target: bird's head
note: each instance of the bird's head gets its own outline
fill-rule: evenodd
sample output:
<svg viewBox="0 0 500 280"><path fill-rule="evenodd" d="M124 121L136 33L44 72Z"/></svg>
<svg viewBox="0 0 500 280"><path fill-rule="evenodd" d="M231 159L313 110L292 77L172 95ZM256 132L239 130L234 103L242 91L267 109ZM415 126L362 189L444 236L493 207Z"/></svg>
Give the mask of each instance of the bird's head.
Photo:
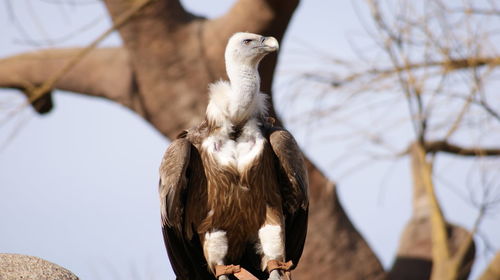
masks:
<svg viewBox="0 0 500 280"><path fill-rule="evenodd" d="M266 37L261 35L249 33L240 32L234 34L229 40L226 48L225 55L226 65L244 65L254 67L256 67L262 58L267 54L278 50L279 46L278 41L273 37Z"/></svg>

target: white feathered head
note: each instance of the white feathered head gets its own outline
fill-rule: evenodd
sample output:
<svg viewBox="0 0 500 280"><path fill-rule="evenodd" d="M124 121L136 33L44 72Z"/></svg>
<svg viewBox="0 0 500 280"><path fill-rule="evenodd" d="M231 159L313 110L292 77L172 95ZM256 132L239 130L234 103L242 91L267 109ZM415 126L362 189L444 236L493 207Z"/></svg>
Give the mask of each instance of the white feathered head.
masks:
<svg viewBox="0 0 500 280"><path fill-rule="evenodd" d="M273 37L266 37L261 35L249 33L240 32L235 34L229 39L225 53L225 57L226 65L229 64L235 65L236 64L252 66L256 66L265 55L271 52L278 50L279 46L278 41Z"/></svg>

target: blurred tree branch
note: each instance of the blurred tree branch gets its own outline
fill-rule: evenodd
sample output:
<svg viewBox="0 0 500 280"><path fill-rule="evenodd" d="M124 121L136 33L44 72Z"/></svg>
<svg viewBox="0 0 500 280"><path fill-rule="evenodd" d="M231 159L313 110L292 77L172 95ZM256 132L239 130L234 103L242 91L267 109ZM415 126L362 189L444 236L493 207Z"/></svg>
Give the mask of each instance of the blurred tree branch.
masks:
<svg viewBox="0 0 500 280"><path fill-rule="evenodd" d="M446 216L441 209L441 202L435 193L439 186L434 183L435 171L432 167L435 158L444 153L477 159L500 156L500 149L480 142L473 143L458 136L462 131L478 131L480 127L494 127L498 130L499 110L498 104L490 100L498 100L495 80L500 64L500 58L495 47L498 33L493 24L487 25L477 17L487 11L493 13L498 10L492 3L489 9L476 7L474 0L462 2L466 7L459 9L453 7L454 3L437 0L427 0L423 2L367 0L371 23L365 29L377 47L375 51L358 54L360 61L331 58L333 70L329 73L308 73L304 75L307 80L324 85L338 100L347 95L345 104L339 102L318 114L316 108L309 115L314 118L326 118L336 114L345 113L357 100L366 104L382 95L392 94L407 105L408 116L403 118L413 128L414 136L405 146L410 148L398 155L409 155L411 159L413 187L413 214L402 235L396 260L388 275L389 279L467 279L474 259L475 248L473 239L485 211L485 205L479 205L479 218L470 233L461 227L446 222ZM385 134L395 134L390 129L374 131L374 127L381 127L376 120L359 135L368 136L366 141L373 145L387 144ZM382 104L387 106L386 115L395 111L396 102L384 100ZM353 113L343 119L358 117ZM493 130L484 129L486 135Z"/></svg>
<svg viewBox="0 0 500 280"><path fill-rule="evenodd" d="M82 48L75 49L50 49L27 54L23 54L0 60L0 85L4 87L22 89L35 105L39 98L48 98L53 88L81 93L88 95L107 98L129 107L133 107L134 101L133 75L127 51L123 48L100 48L91 52L71 69L63 73L59 79L54 80L53 78L59 70L72 61L82 53ZM41 85L52 79L51 87Z"/></svg>
<svg viewBox="0 0 500 280"><path fill-rule="evenodd" d="M429 141L424 144L425 146L424 148L427 153L433 153L442 152L464 156L500 156L500 149L490 148L483 148L479 147L475 148L468 148L455 145L449 143L445 141Z"/></svg>

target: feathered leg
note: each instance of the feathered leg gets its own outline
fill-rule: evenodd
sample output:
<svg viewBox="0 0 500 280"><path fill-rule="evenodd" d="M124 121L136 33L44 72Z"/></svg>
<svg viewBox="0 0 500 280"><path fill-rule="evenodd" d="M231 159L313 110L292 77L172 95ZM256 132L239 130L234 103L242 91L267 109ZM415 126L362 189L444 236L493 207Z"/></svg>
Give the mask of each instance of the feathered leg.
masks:
<svg viewBox="0 0 500 280"><path fill-rule="evenodd" d="M280 213L269 207L268 206L266 216L266 222L259 230L258 234L262 258L262 270L269 269L268 265L270 261L277 261L281 263L284 262L285 254L284 229ZM270 271L269 280L281 280L283 273L280 269L275 269Z"/></svg>
<svg viewBox="0 0 500 280"><path fill-rule="evenodd" d="M204 239L203 245L204 253L206 259L210 270L215 274L215 265L224 265L224 258L226 257L228 250L228 242L226 232L221 230L214 230L205 234ZM218 277L218 280L229 280L228 275L222 275Z"/></svg>

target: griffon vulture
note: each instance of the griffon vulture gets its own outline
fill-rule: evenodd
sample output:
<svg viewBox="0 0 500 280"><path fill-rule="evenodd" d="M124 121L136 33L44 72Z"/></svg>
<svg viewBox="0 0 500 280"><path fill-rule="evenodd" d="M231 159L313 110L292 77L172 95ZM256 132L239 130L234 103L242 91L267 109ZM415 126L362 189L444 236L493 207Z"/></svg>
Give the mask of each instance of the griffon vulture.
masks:
<svg viewBox="0 0 500 280"><path fill-rule="evenodd" d="M267 97L261 92L258 65L265 55L278 49L278 41L274 38L248 33L236 33L229 39L225 53L226 69L230 82L220 81L209 86L210 97L205 120L198 126L183 132L168 147L160 167L160 194L163 235L169 258L178 280L216 279L220 280L233 279L240 266L260 279L279 280L298 264L303 249L307 228L308 202L308 180L302 155L292 135L287 131L273 125L272 119L267 117Z"/></svg>

